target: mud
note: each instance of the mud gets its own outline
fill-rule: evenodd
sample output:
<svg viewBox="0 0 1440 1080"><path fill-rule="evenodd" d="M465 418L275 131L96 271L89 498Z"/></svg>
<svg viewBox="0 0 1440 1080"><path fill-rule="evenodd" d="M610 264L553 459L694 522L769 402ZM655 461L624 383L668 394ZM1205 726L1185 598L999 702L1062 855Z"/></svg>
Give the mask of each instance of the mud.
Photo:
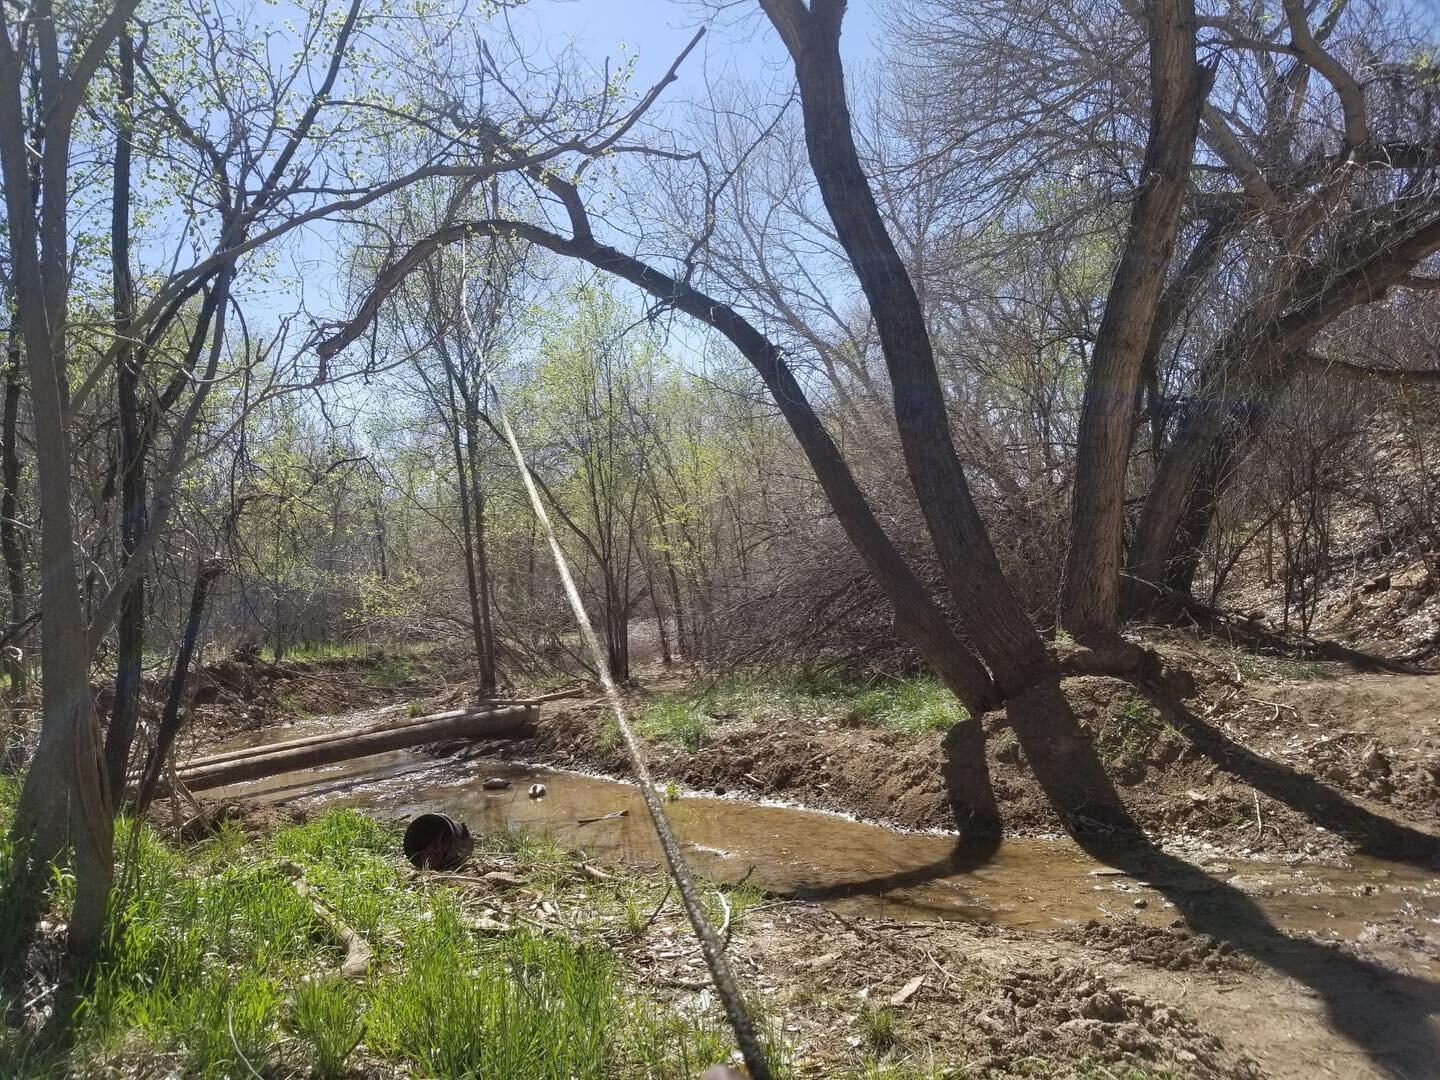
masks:
<svg viewBox="0 0 1440 1080"><path fill-rule="evenodd" d="M1088 676L1065 680L1064 691L1088 747L1113 782L1131 818L1147 834L1193 850L1226 854L1332 858L1356 852L1440 862L1440 675L1415 678L1367 676L1414 702L1413 723L1387 723L1385 709L1346 708L1340 696L1323 697L1334 682L1236 686L1214 680L1189 701L1144 694L1116 678ZM758 722L736 717L718 722L705 746L694 753L661 742L647 750L656 775L698 790L792 801L909 829L963 829L971 822L977 800L952 767L974 751L962 723L945 738L850 726L843 718L820 720L769 716ZM1038 783L1004 711L982 717L986 780L1007 836L1062 833L1085 823L1058 809ZM534 738L486 747L482 752L619 776L629 773L619 745L607 737L608 716L601 702L549 708Z"/></svg>

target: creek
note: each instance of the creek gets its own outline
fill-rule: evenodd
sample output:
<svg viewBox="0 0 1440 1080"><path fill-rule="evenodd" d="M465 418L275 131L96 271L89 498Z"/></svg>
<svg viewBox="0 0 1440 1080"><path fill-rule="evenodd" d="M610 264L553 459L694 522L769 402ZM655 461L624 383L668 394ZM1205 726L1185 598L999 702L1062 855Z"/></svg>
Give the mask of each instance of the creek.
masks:
<svg viewBox="0 0 1440 1080"><path fill-rule="evenodd" d="M1357 857L1340 864L1217 858L1196 860L1205 876L1189 875L1185 883L1127 875L1095 862L1067 838L1008 838L976 858L959 849L954 835L909 832L804 808L681 792L665 805L688 856L698 871L717 881L750 883L772 893L820 901L840 911L900 920L954 919L1033 930L1061 929L1096 919L1168 926L1178 915L1170 899L1180 887L1193 892L1226 884L1251 896L1277 929L1343 941L1391 941L1417 930L1432 940L1440 923L1440 878L1407 864ZM424 811L442 812L467 824L474 833L517 828L539 832L600 862L655 866L661 855L637 787L607 778L475 757L437 758L418 751L399 751L216 790L214 795L282 805L358 807L386 818L404 819ZM1440 959L1421 950L1408 958L1440 977ZM295 735L293 729L245 741L254 746ZM486 790L481 782L494 776L511 781L503 790ZM354 716L328 719L326 726L353 727ZM544 784L544 798L530 798L532 784Z"/></svg>

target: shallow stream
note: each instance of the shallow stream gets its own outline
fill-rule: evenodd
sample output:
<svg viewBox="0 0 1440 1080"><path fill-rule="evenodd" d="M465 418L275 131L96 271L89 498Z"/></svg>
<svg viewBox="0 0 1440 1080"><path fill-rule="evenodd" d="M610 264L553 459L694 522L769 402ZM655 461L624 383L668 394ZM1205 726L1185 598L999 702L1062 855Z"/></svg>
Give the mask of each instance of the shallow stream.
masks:
<svg viewBox="0 0 1440 1080"><path fill-rule="evenodd" d="M979 859L966 859L949 835L903 832L837 815L734 798L683 794L667 803L667 810L694 866L714 879L731 883L744 880L771 892L822 901L842 911L906 920L946 918L1042 930L1081 924L1093 918L1166 926L1178 916L1170 900L1181 887L1191 893L1186 902L1204 903L1203 890L1227 884L1250 895L1277 929L1384 946L1403 945L1409 962L1440 976L1440 881L1434 873L1405 864L1356 857L1343 866L1220 858L1195 861L1207 876L1186 875L1186 882L1144 879L1098 864L1067 839L1007 839ZM214 795L266 802L362 807L385 817L404 818L426 810L446 813L479 832L515 827L539 831L602 862L655 865L661 855L637 787L609 779L489 759L434 758L416 751L399 751L221 789ZM490 776L508 779L510 787L496 791L481 787ZM354 717L330 720L336 730L352 726ZM293 728L254 742L293 737ZM544 798L530 798L529 788L544 784Z"/></svg>

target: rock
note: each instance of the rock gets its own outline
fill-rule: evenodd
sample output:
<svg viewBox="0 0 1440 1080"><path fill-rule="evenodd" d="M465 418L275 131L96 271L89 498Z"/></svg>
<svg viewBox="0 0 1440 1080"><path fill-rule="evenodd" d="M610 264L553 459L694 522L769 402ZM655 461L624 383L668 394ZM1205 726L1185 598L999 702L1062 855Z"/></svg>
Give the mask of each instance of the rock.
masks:
<svg viewBox="0 0 1440 1080"><path fill-rule="evenodd" d="M1361 769L1368 776L1375 778L1381 778L1388 777L1391 772L1391 767L1378 742L1372 740L1361 753Z"/></svg>
<svg viewBox="0 0 1440 1080"><path fill-rule="evenodd" d="M918 975L913 978L900 990L890 997L889 1002L891 1006L899 1006L904 1004L918 991L925 981L925 975Z"/></svg>
<svg viewBox="0 0 1440 1080"><path fill-rule="evenodd" d="M1424 562L1420 561L1400 571L1390 575L1390 588L1396 589L1417 590L1423 592L1427 591L1431 588L1432 582L1429 570Z"/></svg>
<svg viewBox="0 0 1440 1080"><path fill-rule="evenodd" d="M512 786L512 781L501 777L492 777L482 781L482 787L486 790L503 790Z"/></svg>
<svg viewBox="0 0 1440 1080"><path fill-rule="evenodd" d="M1125 1012L1120 1002L1113 993L1107 990L1100 990L1084 1002L1081 1007L1082 1016L1096 1021L1117 1022L1125 1020Z"/></svg>
<svg viewBox="0 0 1440 1080"><path fill-rule="evenodd" d="M1362 584L1360 591L1365 594L1370 594L1388 590L1391 585L1391 576L1387 573Z"/></svg>

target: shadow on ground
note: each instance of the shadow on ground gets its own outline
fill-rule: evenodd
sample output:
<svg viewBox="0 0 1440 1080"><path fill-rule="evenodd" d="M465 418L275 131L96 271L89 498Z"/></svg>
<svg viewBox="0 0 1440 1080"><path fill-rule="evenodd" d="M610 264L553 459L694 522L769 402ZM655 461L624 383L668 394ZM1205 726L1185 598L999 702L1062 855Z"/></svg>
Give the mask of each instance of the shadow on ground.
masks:
<svg viewBox="0 0 1440 1080"><path fill-rule="evenodd" d="M1009 720L1036 778L1077 844L1091 857L1150 883L1170 901L1192 932L1208 934L1304 985L1324 1003L1331 1025L1384 1074L1404 1080L1433 1075L1440 1053L1440 1035L1433 1021L1440 1013L1440 984L1387 969L1335 946L1281 932L1247 894L1155 846L1130 814L1064 694L1058 676L1045 680L1008 703ZM1315 780L1245 749L1173 702L1141 687L1197 748L1240 779L1352 841L1366 852L1429 866L1440 856L1440 839L1375 814ZM806 897L816 899L879 894L982 867L999 847L999 816L987 773L980 723L959 724L946 743L945 783L961 838L949 857L915 869L834 886Z"/></svg>

